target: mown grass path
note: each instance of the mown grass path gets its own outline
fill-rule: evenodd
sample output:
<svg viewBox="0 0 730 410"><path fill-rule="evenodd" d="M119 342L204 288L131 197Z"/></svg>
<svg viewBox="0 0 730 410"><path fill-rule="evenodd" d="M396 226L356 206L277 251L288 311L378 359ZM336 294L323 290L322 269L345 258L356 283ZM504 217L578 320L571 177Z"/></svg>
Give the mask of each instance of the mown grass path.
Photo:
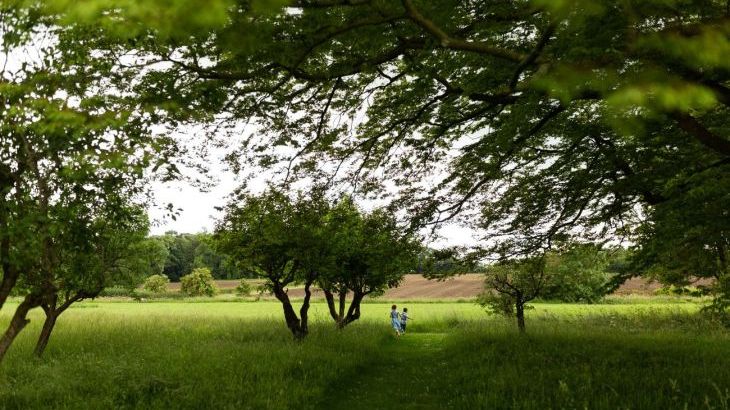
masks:
<svg viewBox="0 0 730 410"><path fill-rule="evenodd" d="M446 333L409 333L399 338L393 337L383 341L381 354L371 362L341 380L331 388L322 404L325 408L355 410L364 409L441 409L447 407L443 401L444 397L438 393L439 378L445 370L446 362L443 357L444 353L442 349Z"/></svg>

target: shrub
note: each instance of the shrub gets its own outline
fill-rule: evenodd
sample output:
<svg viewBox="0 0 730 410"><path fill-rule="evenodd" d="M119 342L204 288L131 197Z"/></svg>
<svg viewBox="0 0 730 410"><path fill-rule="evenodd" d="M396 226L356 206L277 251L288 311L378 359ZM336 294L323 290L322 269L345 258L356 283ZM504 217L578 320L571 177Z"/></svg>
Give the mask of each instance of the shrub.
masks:
<svg viewBox="0 0 730 410"><path fill-rule="evenodd" d="M240 282L236 288L236 294L240 296L249 296L252 292L252 286L248 283L246 279L241 279Z"/></svg>
<svg viewBox="0 0 730 410"><path fill-rule="evenodd" d="M654 295L663 295L668 296L673 295L680 296L701 297L708 294L708 290L700 287L688 286L680 286L670 285L659 288L654 291Z"/></svg>
<svg viewBox="0 0 730 410"><path fill-rule="evenodd" d="M219 292L210 270L207 268L197 268L191 273L182 277L181 278L181 292L190 296L213 296Z"/></svg>
<svg viewBox="0 0 730 410"><path fill-rule="evenodd" d="M170 281L168 277L164 275L160 274L157 274L150 276L143 282L143 289L150 292L158 294L166 292L168 288Z"/></svg>
<svg viewBox="0 0 730 410"><path fill-rule="evenodd" d="M511 298L507 295L502 294L489 290L485 290L477 296L477 303L487 310L490 313L504 315L510 317L514 315L514 304Z"/></svg>

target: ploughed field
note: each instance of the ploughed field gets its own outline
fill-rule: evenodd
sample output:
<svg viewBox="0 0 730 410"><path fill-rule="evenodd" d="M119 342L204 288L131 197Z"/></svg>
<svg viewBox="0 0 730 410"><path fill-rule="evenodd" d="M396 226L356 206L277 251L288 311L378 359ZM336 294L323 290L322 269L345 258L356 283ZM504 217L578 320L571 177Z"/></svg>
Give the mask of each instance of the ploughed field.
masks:
<svg viewBox="0 0 730 410"><path fill-rule="evenodd" d="M280 307L275 301L231 301L220 298L142 302L101 300L79 303L62 315L43 359L31 358L33 344L39 332L42 312L32 311L31 323L23 332L0 367L0 408L17 409L50 408L82 409L86 408L271 409L302 408L353 409L576 408L727 408L730 402L730 333L720 325L698 314L699 304L678 299L613 299L611 304L586 305L538 304L527 313L527 336L517 335L513 322L487 315L474 303L407 303L412 319L406 335L398 340L391 332L387 318L391 301L373 301L363 305L363 318L342 331L335 330L324 303L313 303L311 333L304 341L293 340L284 325ZM6 326L14 305L10 304L0 315L0 325Z"/></svg>
<svg viewBox="0 0 730 410"><path fill-rule="evenodd" d="M420 275L410 274L405 276L403 283L397 288L387 290L382 299L467 299L476 297L483 290L483 276L479 274L467 274L458 276L442 281L429 280ZM615 294L622 295L634 294L639 295L652 295L655 290L662 286L658 283L642 278L631 278L614 292ZM232 290L239 284L239 280L216 280L218 287L223 290ZM289 291L290 296L303 298L304 292L300 287L292 286ZM169 284L169 291L180 291L180 282ZM314 297L321 296L319 291L315 291ZM256 285L259 281L251 280L252 285Z"/></svg>

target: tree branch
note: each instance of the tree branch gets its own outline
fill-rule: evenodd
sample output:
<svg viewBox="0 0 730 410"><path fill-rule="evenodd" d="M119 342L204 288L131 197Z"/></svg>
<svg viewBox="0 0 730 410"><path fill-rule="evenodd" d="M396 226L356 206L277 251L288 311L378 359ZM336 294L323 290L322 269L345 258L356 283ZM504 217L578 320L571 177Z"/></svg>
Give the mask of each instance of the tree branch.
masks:
<svg viewBox="0 0 730 410"><path fill-rule="evenodd" d="M520 53L510 50L500 48L484 42L470 41L451 37L434 23L423 15L416 9L411 0L401 0L410 19L440 41L442 47L454 50L473 52L486 55L518 63L522 62L526 57Z"/></svg>
<svg viewBox="0 0 730 410"><path fill-rule="evenodd" d="M694 137L703 145L724 156L730 156L730 140L725 139L713 133L702 125L702 124L689 114L676 112L669 115L678 123L679 127Z"/></svg>

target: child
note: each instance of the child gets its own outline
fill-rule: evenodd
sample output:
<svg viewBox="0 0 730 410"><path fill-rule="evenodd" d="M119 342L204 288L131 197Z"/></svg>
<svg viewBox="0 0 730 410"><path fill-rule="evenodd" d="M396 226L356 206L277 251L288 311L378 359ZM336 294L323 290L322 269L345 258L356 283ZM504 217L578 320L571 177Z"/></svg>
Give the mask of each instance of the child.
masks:
<svg viewBox="0 0 730 410"><path fill-rule="evenodd" d="M396 305L392 305L392 309L390 313L391 323L392 326L396 333L396 337L401 335L401 324L399 319L399 315L397 311L397 307Z"/></svg>
<svg viewBox="0 0 730 410"><path fill-rule="evenodd" d="M402 312L400 316L401 332L403 335L406 331L407 320L411 319L408 315L408 309L404 307Z"/></svg>

